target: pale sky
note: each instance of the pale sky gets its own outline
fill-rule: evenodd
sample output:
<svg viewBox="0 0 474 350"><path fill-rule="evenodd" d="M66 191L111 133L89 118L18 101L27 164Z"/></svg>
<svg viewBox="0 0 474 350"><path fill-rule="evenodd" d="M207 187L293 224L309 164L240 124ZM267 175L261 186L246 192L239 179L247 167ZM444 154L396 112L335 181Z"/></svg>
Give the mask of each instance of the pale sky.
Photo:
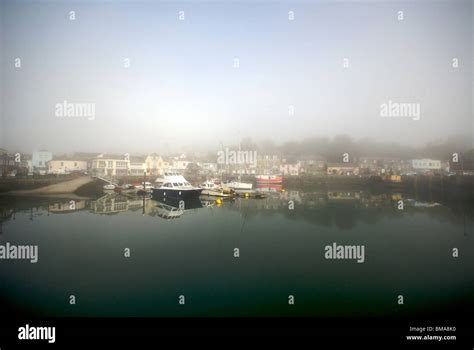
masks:
<svg viewBox="0 0 474 350"><path fill-rule="evenodd" d="M348 134L355 139L367 137L416 146L452 135L473 135L473 20L472 1L354 2L308 1L304 2L240 1L233 2L81 1L23 1L1 0L0 45L2 95L0 147L28 153L40 148L60 152L82 151L113 152L163 152L185 148L214 149L247 136L256 140L269 139L275 142L294 141L313 136ZM381 104L389 102L419 104L421 118L381 118ZM55 105L64 102L94 104L95 117L56 117ZM21 67L15 67L16 58L21 58ZM70 20L70 11L75 11L75 20ZM294 11L294 19L289 21L289 11ZM179 19L180 11L184 11L184 20ZM403 20L399 20L399 11L403 11ZM131 67L123 67L127 58ZM459 66L453 69L453 58Z"/></svg>

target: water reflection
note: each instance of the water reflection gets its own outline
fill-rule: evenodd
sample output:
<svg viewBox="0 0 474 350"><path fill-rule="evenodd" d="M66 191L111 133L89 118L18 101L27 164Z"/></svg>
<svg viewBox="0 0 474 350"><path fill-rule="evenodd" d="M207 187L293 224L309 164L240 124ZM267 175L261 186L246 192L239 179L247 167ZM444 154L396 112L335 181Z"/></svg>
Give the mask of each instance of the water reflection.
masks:
<svg viewBox="0 0 474 350"><path fill-rule="evenodd" d="M372 222L386 216L411 215L422 210L435 218L451 220L461 219L470 224L474 213L472 201L449 197L443 198L422 197L414 198L410 194L398 193L372 193L362 190L294 190L284 190L278 185L269 186L266 198L261 199L247 198L237 198L218 201L207 198L199 198L182 200L167 198L156 200L146 197L128 194L108 193L94 200L82 199L78 200L62 199L38 199L2 198L0 205L0 230L4 222L14 219L15 212L30 211L30 221L47 211L47 215L56 214L71 214L82 211L100 215L116 215L128 212L141 211L143 215L166 219L179 219L188 211L199 210L204 207L219 210L240 211L243 216L250 217L260 215L281 214L293 219L299 219L325 225L331 223L337 226L351 227L358 221L367 222L368 216Z"/></svg>
<svg viewBox="0 0 474 350"><path fill-rule="evenodd" d="M145 214L152 216L156 216L165 219L177 219L181 217L185 212L185 211L199 209L203 207L202 201L198 198L189 199L185 200L181 200L173 198L163 198L159 200L149 200L145 210Z"/></svg>
<svg viewBox="0 0 474 350"><path fill-rule="evenodd" d="M220 201L201 198L184 202L169 198L158 201L145 197L114 193L91 199L0 198L1 241L41 245L39 264L0 264L4 295L13 303L47 315L112 316L183 316L183 309L175 302L177 293L184 291L193 298L185 315L264 316L273 315L337 315L396 314L400 311L393 298L402 289L410 301L405 310L435 309L442 303L449 306L464 295L472 295L472 254L464 253L472 250L473 202L471 197L447 190L442 196L396 192L374 192L364 189L343 188L277 189L262 199L240 198ZM367 255L364 264L326 260L323 247L334 242L365 245ZM72 290L92 297L71 308L64 308L64 297ZM294 308L284 309L289 293L297 294L298 303ZM463 247L463 253L458 260L452 258L452 247ZM243 253L239 261L232 256L236 246ZM123 257L124 247L131 248L132 259ZM109 302L112 293L119 302ZM404 204L403 210L397 209L401 200Z"/></svg>
<svg viewBox="0 0 474 350"><path fill-rule="evenodd" d="M113 193L104 195L96 200L90 202L89 210L93 213L98 214L103 214L110 215L117 214L122 212L133 211L143 208L143 204L144 200L142 197L137 197L129 196L121 194Z"/></svg>
<svg viewBox="0 0 474 350"><path fill-rule="evenodd" d="M74 212L74 211L86 209L89 203L85 200L81 200L77 201L75 200L71 200L69 201L63 201L59 202L51 203L48 204L48 211L51 213L65 213Z"/></svg>

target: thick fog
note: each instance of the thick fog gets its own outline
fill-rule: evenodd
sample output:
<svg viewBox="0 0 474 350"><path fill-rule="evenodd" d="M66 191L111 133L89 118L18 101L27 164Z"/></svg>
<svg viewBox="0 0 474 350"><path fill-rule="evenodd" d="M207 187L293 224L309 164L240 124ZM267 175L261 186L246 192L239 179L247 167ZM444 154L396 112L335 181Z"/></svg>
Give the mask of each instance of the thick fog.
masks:
<svg viewBox="0 0 474 350"><path fill-rule="evenodd" d="M396 144L406 150L460 140L472 142L473 58L472 1L358 2L177 2L127 1L123 2L87 1L71 3L60 1L6 1L1 2L1 138L0 147L10 151L31 152L39 148L59 152L85 151L92 152L171 152L189 149L211 151L226 145L236 145L242 138L277 145L308 142L308 147L318 147L317 139L337 140L339 135L376 148L377 143Z"/></svg>

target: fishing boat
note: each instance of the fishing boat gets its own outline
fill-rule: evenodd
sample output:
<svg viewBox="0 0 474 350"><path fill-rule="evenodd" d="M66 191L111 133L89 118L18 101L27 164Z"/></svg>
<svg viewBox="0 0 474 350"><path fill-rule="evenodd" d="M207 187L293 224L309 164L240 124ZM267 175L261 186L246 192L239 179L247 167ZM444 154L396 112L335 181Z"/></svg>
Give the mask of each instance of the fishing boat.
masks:
<svg viewBox="0 0 474 350"><path fill-rule="evenodd" d="M214 181L207 181L203 183L202 183L200 187L202 190L201 195L204 195L218 197L231 197L233 194L233 190L229 189L225 189L216 184Z"/></svg>
<svg viewBox="0 0 474 350"><path fill-rule="evenodd" d="M179 198L194 198L199 196L202 192L202 188L195 187L190 184L182 175L177 172L170 171L166 171L162 177L155 180L155 182L162 183L162 185L152 190L152 194L154 198L162 198L166 197Z"/></svg>
<svg viewBox="0 0 474 350"><path fill-rule="evenodd" d="M245 183L238 181L232 181L228 182L224 182L222 185L223 188L226 188L234 190L250 190L253 188L253 184L251 183Z"/></svg>
<svg viewBox="0 0 474 350"><path fill-rule="evenodd" d="M281 175L257 175L255 176L256 178L257 184L281 184L283 181L283 176Z"/></svg>

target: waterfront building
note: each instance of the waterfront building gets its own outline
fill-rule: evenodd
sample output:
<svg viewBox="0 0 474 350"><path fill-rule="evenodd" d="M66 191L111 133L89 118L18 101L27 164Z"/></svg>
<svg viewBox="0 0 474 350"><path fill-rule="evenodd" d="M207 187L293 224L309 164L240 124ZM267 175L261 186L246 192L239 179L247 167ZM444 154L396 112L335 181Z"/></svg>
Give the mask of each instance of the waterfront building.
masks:
<svg viewBox="0 0 474 350"><path fill-rule="evenodd" d="M82 161L86 161L87 165L87 169L88 173L91 170L92 166L92 161L96 158L102 155L100 154L102 153L84 152L73 152L71 156L66 159L73 160Z"/></svg>
<svg viewBox="0 0 474 350"><path fill-rule="evenodd" d="M282 164L282 157L278 155L274 154L260 154L260 152L257 156L256 169L256 173L263 175L267 175L278 174L280 173L280 167Z"/></svg>
<svg viewBox="0 0 474 350"><path fill-rule="evenodd" d="M54 159L47 162L48 168L48 174L69 174L73 172L79 172L83 173L87 171L88 167L87 161L83 161L66 159Z"/></svg>
<svg viewBox="0 0 474 350"><path fill-rule="evenodd" d="M415 172L424 174L428 174L438 172L442 170L442 163L440 160L426 159L414 159L410 162L412 163L412 168Z"/></svg>
<svg viewBox="0 0 474 350"><path fill-rule="evenodd" d="M124 176L128 175L130 166L130 160L123 156L111 155L106 155L100 154L97 158L92 160L91 167L91 171L93 175L106 176ZM142 173L143 176L143 170Z"/></svg>
<svg viewBox="0 0 474 350"><path fill-rule="evenodd" d="M366 175L378 175L378 176L386 174L400 174L403 169L403 162L399 158L393 157L360 157L358 160L359 169L361 174Z"/></svg>
<svg viewBox="0 0 474 350"><path fill-rule="evenodd" d="M256 167L250 164L242 164L240 165L234 165L230 166L230 174L237 175L256 175L257 173Z"/></svg>
<svg viewBox="0 0 474 350"><path fill-rule="evenodd" d="M0 176L2 177L11 176L15 176L18 172L20 165L20 164L15 161L15 156L13 155L8 154L7 150L1 149L0 150Z"/></svg>
<svg viewBox="0 0 474 350"><path fill-rule="evenodd" d="M43 175L47 173L48 169L47 163L54 158L52 152L41 150L39 151L35 151L32 155L32 159L33 171L38 174Z"/></svg>
<svg viewBox="0 0 474 350"><path fill-rule="evenodd" d="M130 156L129 169L128 174L131 176L144 176L145 172L147 171L147 167L145 159L145 157L137 156Z"/></svg>
<svg viewBox="0 0 474 350"><path fill-rule="evenodd" d="M284 162L286 163L281 164L279 169L279 173L286 176L290 175L291 176L298 176L300 173L300 163L298 162L292 163L288 163Z"/></svg>
<svg viewBox="0 0 474 350"><path fill-rule="evenodd" d="M162 175L164 170L167 166L165 165L167 164L161 156L156 153L152 153L147 156L145 160L145 164L147 175L153 176L157 176Z"/></svg>
<svg viewBox="0 0 474 350"><path fill-rule="evenodd" d="M105 176L142 176L146 173L152 175L147 170L146 157L142 156L114 155L106 155L102 154L91 161L91 168L90 168L92 175Z"/></svg>
<svg viewBox="0 0 474 350"><path fill-rule="evenodd" d="M341 176L344 175L348 176L359 175L359 166L353 163L328 163L327 166L327 174L330 175L337 175Z"/></svg>
<svg viewBox="0 0 474 350"><path fill-rule="evenodd" d="M300 157L298 161L300 165L300 174L309 175L322 175L326 174L326 162L324 158L319 156L313 156L311 157Z"/></svg>

